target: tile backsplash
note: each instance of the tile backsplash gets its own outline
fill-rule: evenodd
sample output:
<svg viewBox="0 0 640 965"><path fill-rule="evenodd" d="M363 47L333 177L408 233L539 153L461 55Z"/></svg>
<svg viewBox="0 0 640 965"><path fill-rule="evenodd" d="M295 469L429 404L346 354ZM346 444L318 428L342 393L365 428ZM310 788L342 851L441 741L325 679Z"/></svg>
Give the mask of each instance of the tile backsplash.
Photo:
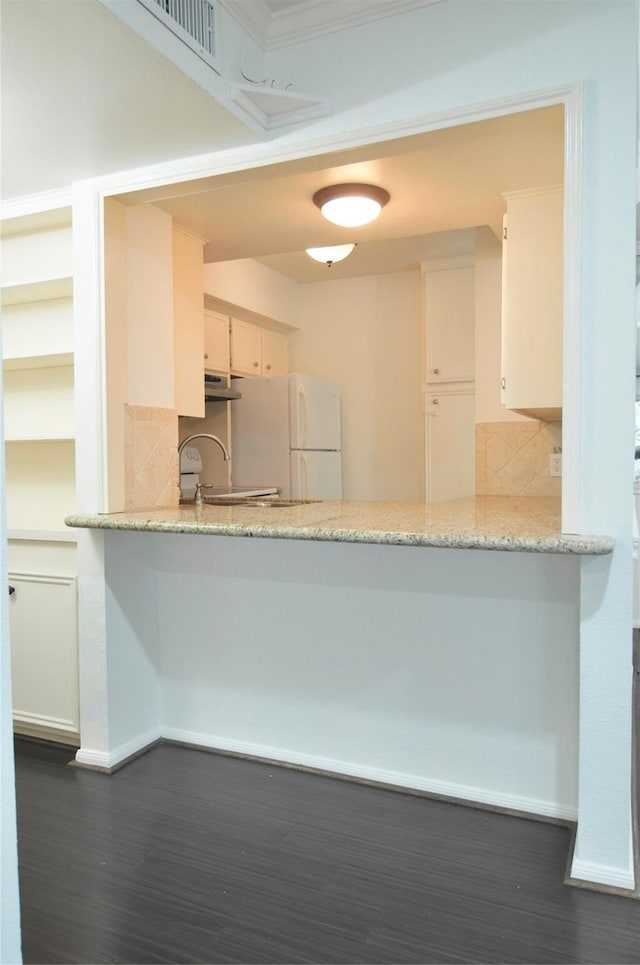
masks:
<svg viewBox="0 0 640 965"><path fill-rule="evenodd" d="M178 444L178 415L175 409L131 405L125 404L125 511L155 507L171 507L179 505L179 489L177 448Z"/></svg>
<svg viewBox="0 0 640 965"><path fill-rule="evenodd" d="M549 476L549 458L553 450L562 446L562 427L560 422L547 423L535 420L512 422L489 422L476 424L476 491L478 495L538 495L561 496L561 478Z"/></svg>

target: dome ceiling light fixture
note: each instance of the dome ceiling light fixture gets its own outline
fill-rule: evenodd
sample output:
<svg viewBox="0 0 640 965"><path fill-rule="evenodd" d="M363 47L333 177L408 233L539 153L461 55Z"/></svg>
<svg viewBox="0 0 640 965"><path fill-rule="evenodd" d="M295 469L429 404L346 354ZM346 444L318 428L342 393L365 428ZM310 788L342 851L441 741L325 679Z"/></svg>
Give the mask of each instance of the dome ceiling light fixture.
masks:
<svg viewBox="0 0 640 965"><path fill-rule="evenodd" d="M313 196L313 202L319 208L326 219L337 225L345 227L356 227L370 223L379 215L382 208L390 199L389 193L383 188L371 185L356 183L345 183L325 187L318 190Z"/></svg>
<svg viewBox="0 0 640 965"><path fill-rule="evenodd" d="M350 255L356 246L355 242L341 245L309 248L305 252L314 260L325 264L330 268L334 263L342 261Z"/></svg>

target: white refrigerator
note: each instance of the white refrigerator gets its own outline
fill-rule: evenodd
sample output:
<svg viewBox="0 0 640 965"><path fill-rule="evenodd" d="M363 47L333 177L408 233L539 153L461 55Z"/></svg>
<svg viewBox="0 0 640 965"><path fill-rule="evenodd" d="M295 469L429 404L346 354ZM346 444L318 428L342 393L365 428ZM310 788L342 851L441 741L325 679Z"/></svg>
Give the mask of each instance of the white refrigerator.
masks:
<svg viewBox="0 0 640 965"><path fill-rule="evenodd" d="M340 392L336 384L322 379L298 374L270 378L247 378L235 381L242 397L232 403L232 478L234 486L243 486L258 479L280 488L282 497L305 499L342 499L341 424Z"/></svg>

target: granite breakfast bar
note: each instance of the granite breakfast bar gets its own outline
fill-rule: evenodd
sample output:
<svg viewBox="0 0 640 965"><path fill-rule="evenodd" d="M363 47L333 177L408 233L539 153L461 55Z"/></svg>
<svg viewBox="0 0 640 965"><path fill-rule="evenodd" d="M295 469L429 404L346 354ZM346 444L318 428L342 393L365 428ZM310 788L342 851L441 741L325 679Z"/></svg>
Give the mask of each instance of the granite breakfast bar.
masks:
<svg viewBox="0 0 640 965"><path fill-rule="evenodd" d="M67 526L99 529L322 541L528 552L596 555L609 554L614 547L611 537L579 536L560 533L560 501L550 497L492 497L469 498L437 503L369 502L305 502L292 506L253 499L236 505L208 504L197 506L188 503L174 509L166 508L114 514L66 517Z"/></svg>
<svg viewBox="0 0 640 965"><path fill-rule="evenodd" d="M91 545L103 540L106 571L106 709L92 690L92 669L85 660L83 675L82 743L76 762L109 770L157 740L171 740L559 819L574 820L577 813L579 566L584 555L606 562L614 544L608 537L561 535L557 500L481 497L440 504L322 502L286 507L204 505L103 515L70 516L66 521Z"/></svg>

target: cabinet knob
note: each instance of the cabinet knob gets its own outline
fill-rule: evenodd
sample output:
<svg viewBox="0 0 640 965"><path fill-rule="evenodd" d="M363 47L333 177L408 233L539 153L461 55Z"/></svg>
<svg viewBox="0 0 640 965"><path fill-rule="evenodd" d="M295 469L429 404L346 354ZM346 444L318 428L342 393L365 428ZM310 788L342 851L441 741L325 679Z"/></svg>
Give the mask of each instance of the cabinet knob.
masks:
<svg viewBox="0 0 640 965"><path fill-rule="evenodd" d="M435 397L432 401L433 406L434 405L438 405L439 404L439 400L436 398Z"/></svg>
<svg viewBox="0 0 640 965"><path fill-rule="evenodd" d="M256 361L253 363L254 367L258 367L259 365L260 364Z"/></svg>
<svg viewBox="0 0 640 965"><path fill-rule="evenodd" d="M266 368L267 370L271 370L271 364L267 364Z"/></svg>
<svg viewBox="0 0 640 965"><path fill-rule="evenodd" d="M440 369L438 368L434 368L433 370L433 374L440 374Z"/></svg>
<svg viewBox="0 0 640 965"><path fill-rule="evenodd" d="M204 359L207 360L209 356L208 357L208 353L205 353L204 355Z"/></svg>

